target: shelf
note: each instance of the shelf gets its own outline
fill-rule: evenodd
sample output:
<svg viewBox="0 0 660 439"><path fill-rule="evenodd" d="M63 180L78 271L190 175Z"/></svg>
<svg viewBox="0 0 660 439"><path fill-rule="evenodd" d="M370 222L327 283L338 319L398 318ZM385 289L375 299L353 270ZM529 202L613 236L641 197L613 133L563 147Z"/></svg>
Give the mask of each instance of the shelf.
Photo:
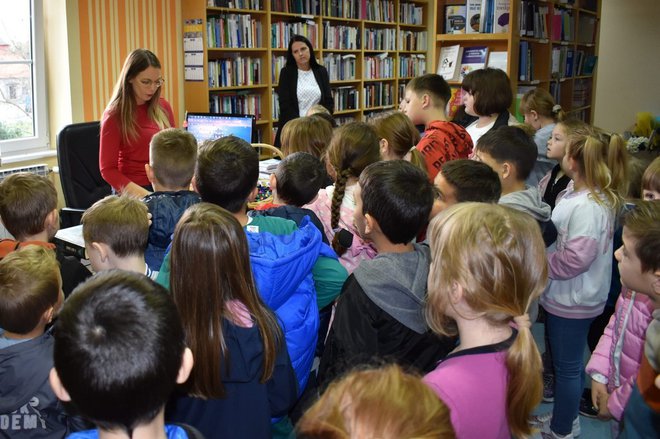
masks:
<svg viewBox="0 0 660 439"><path fill-rule="evenodd" d="M394 104L390 104L390 105L374 107L368 107L363 110L366 112L383 110L395 109L395 105Z"/></svg>
<svg viewBox="0 0 660 439"><path fill-rule="evenodd" d="M312 14L302 13L294 13L275 11L271 11L271 18L273 18L273 16L277 17L296 18L300 19L316 21L316 16Z"/></svg>
<svg viewBox="0 0 660 439"><path fill-rule="evenodd" d="M208 13L212 14L215 13L239 14L245 14L266 15L269 11L260 10L240 9L224 7L216 7L208 6L207 9Z"/></svg>
<svg viewBox="0 0 660 439"><path fill-rule="evenodd" d="M591 105L585 105L587 106L582 106L574 108L572 108L569 110L567 111L570 112L568 113L581 111L592 108L591 107Z"/></svg>
<svg viewBox="0 0 660 439"><path fill-rule="evenodd" d="M367 26L367 25L374 26L372 25L381 26L392 27L396 26L397 22L387 22L377 21L367 20L363 20L364 25Z"/></svg>
<svg viewBox="0 0 660 439"><path fill-rule="evenodd" d="M333 21L348 22L352 23L359 24L363 22L364 21L360 19L350 18L337 17L329 16L322 16L322 20L327 21Z"/></svg>
<svg viewBox="0 0 660 439"><path fill-rule="evenodd" d="M266 84L259 84L257 85L234 86L222 87L209 87L209 91L212 92L219 92L230 91L250 89L261 89L266 88L269 86Z"/></svg>
<svg viewBox="0 0 660 439"><path fill-rule="evenodd" d="M574 79L593 79L593 75L578 75L580 76L575 76Z"/></svg>
<svg viewBox="0 0 660 439"><path fill-rule="evenodd" d="M220 53L225 52L266 52L268 49L264 47L256 48L245 48L227 47L217 48L219 47L214 47L212 48L207 48L208 52L211 53L216 52Z"/></svg>
<svg viewBox="0 0 660 439"><path fill-rule="evenodd" d="M399 27L403 27L407 29L414 29L425 30L428 28L424 25L409 24L403 23L398 23Z"/></svg>
<svg viewBox="0 0 660 439"><path fill-rule="evenodd" d="M413 55L418 54L424 54L424 56L427 52L428 51L410 50L398 50L397 52L400 54L411 54Z"/></svg>
<svg viewBox="0 0 660 439"><path fill-rule="evenodd" d="M356 109L348 109L344 110L338 110L332 114L335 116L347 114L351 114L360 112L362 110Z"/></svg>
<svg viewBox="0 0 660 439"><path fill-rule="evenodd" d="M520 39L522 41L527 41L532 43L541 44L549 44L550 42L550 40L546 38L547 39L542 39L530 37L525 37L521 36Z"/></svg>
<svg viewBox="0 0 660 439"><path fill-rule="evenodd" d="M366 83L375 82L386 82L393 81L397 78L391 77L387 78L365 78L362 80Z"/></svg>
<svg viewBox="0 0 660 439"><path fill-rule="evenodd" d="M491 41L505 41L510 39L510 35L506 33L489 34L481 33L474 34L440 34L436 35L436 41L441 42L447 41L452 42L473 41L477 42L484 41L484 42Z"/></svg>
<svg viewBox="0 0 660 439"><path fill-rule="evenodd" d="M359 79L352 79L350 80L344 80L330 81L330 85L332 86L337 85L349 85L357 83L359 83L362 81Z"/></svg>

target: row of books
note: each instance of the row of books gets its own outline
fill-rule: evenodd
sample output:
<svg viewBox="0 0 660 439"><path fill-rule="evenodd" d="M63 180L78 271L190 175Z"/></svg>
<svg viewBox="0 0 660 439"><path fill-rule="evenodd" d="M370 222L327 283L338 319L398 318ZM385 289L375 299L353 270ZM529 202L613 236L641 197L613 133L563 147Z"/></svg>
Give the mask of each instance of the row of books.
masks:
<svg viewBox="0 0 660 439"><path fill-rule="evenodd" d="M416 25L424 25L423 8L416 4L412 3L408 3L402 2L399 8L399 21L401 24Z"/></svg>
<svg viewBox="0 0 660 439"><path fill-rule="evenodd" d="M263 6L262 0L207 0L207 6L212 7L221 7L238 9L262 10ZM272 0L277 1L279 0Z"/></svg>
<svg viewBox="0 0 660 439"><path fill-rule="evenodd" d="M408 31L404 30L399 32L399 50L410 51L426 51L428 46L428 40L426 31Z"/></svg>
<svg viewBox="0 0 660 439"><path fill-rule="evenodd" d="M240 55L234 58L229 58L209 60L208 65L209 87L211 88L241 86L257 85L261 82L262 62L261 58L243 57Z"/></svg>
<svg viewBox="0 0 660 439"><path fill-rule="evenodd" d="M345 18L358 19L361 17L361 2L350 0L327 0L322 4L323 15L328 16ZM365 4L367 0L362 0Z"/></svg>
<svg viewBox="0 0 660 439"><path fill-rule="evenodd" d="M387 50L391 51L395 50L396 42L396 30L391 28L365 28L364 35L364 44L366 50Z"/></svg>
<svg viewBox="0 0 660 439"><path fill-rule="evenodd" d="M394 2L391 0L367 0L365 14L361 16L366 17L366 20L382 22L393 22L396 20L395 15Z"/></svg>
<svg viewBox="0 0 660 439"><path fill-rule="evenodd" d="M480 33L507 33L510 20L510 0L466 0L466 4L462 5L447 5L445 8L445 33L449 34Z"/></svg>
<svg viewBox="0 0 660 439"><path fill-rule="evenodd" d="M410 56L406 55L401 55L399 58L399 78L408 77L413 77L420 76L426 73L426 59L425 55L421 54L415 54Z"/></svg>
<svg viewBox="0 0 660 439"><path fill-rule="evenodd" d="M318 47L318 26L313 20L306 20L305 21L291 22L276 22L271 24L271 47L276 48L288 48L291 38L295 35L303 35L312 43L314 47Z"/></svg>
<svg viewBox="0 0 660 439"><path fill-rule="evenodd" d="M446 81L461 81L466 75L475 70L491 67L507 71L508 53L505 51L490 51L487 46L475 46L463 47L459 45L453 45L451 46L443 46L440 51L437 69L437 73L443 77Z"/></svg>
<svg viewBox="0 0 660 439"><path fill-rule="evenodd" d="M363 108L370 108L388 106L392 106L394 97L393 88L392 83L375 83L365 84L363 97Z"/></svg>
<svg viewBox="0 0 660 439"><path fill-rule="evenodd" d="M530 0L522 0L520 3L519 28L519 32L520 36L541 39L549 39L549 28L548 21L549 7Z"/></svg>
<svg viewBox="0 0 660 439"><path fill-rule="evenodd" d="M235 94L214 94L210 96L209 103L210 112L215 113L246 114L253 114L259 119L262 117L262 99L261 95L255 94L245 94L237 93Z"/></svg>
<svg viewBox="0 0 660 439"><path fill-rule="evenodd" d="M337 111L354 110L358 108L359 98L359 92L356 87L350 86L343 86L341 87L331 88L334 100L334 111L337 112Z"/></svg>
<svg viewBox="0 0 660 439"><path fill-rule="evenodd" d="M335 81L356 80L356 56L353 54L329 54L323 56L323 64L328 72L330 81Z"/></svg>
<svg viewBox="0 0 660 439"><path fill-rule="evenodd" d="M364 56L364 73L363 75L364 79L386 79L394 77L394 58L385 53L384 53L373 56Z"/></svg>
<svg viewBox="0 0 660 439"><path fill-rule="evenodd" d="M394 14L394 2L391 0L326 0L322 5L322 11L324 16L354 19L363 19L372 21L387 22L393 22L397 20ZM399 4L399 17L398 21L403 24L423 25L423 8L419 4L403 2Z"/></svg>
<svg viewBox="0 0 660 439"><path fill-rule="evenodd" d="M312 15L320 15L320 4L319 0L271 0L271 7L273 11L278 12Z"/></svg>
<svg viewBox="0 0 660 439"><path fill-rule="evenodd" d="M334 25L327 21L324 22L323 45L323 49L350 50L359 50L360 46L360 32L358 27L354 26L338 25Z"/></svg>
<svg viewBox="0 0 660 439"><path fill-rule="evenodd" d="M262 46L262 25L260 21L254 19L248 14L223 14L216 16L209 16L207 22L207 46L210 48L249 48Z"/></svg>

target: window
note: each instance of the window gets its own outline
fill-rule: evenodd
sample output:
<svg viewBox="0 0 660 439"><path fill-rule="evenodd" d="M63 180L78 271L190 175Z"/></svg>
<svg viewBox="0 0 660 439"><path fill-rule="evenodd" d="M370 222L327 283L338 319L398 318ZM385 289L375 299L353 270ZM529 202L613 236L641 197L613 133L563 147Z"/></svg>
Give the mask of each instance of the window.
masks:
<svg viewBox="0 0 660 439"><path fill-rule="evenodd" d="M0 154L5 159L12 155L33 153L46 150L48 146L46 105L45 64L43 37L43 11L42 0L0 0L0 68Z"/></svg>

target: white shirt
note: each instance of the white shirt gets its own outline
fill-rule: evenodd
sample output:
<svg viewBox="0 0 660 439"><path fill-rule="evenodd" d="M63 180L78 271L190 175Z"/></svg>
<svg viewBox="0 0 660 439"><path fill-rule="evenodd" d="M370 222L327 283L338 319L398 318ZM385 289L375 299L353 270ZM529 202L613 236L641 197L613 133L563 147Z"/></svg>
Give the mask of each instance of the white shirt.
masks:
<svg viewBox="0 0 660 439"><path fill-rule="evenodd" d="M321 98L321 91L313 73L311 69L306 71L298 69L297 94L299 109L299 116L304 117L312 106L319 103Z"/></svg>

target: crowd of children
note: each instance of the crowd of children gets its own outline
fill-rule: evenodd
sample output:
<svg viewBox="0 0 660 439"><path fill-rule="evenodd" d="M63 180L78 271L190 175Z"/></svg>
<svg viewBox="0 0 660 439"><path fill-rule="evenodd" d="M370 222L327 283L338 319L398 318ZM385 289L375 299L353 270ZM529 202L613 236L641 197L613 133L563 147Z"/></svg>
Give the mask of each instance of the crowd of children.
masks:
<svg viewBox="0 0 660 439"><path fill-rule="evenodd" d="M82 232L91 271L50 243L59 226L56 189L47 177L19 173L0 181L0 219L15 239L0 241L0 437L81 438L263 438L267 437L498 438L573 438L579 435L581 404L591 405L595 415L610 422L613 437L657 437L660 423L660 202L660 157L646 167L628 157L622 137L566 117L547 92L538 88L524 95L521 107L527 127L517 126L509 112L512 96L508 77L500 70L488 68L470 73L463 81L465 109L452 121L446 114L451 89L441 76L429 73L409 81L399 110L335 127L326 111L290 120L281 130L283 157L270 177L273 199L250 210L259 178L259 152L248 143L231 135L198 146L191 133L166 128L152 137L146 174L155 192L142 199L113 195L98 201L82 215ZM587 365L584 356L590 331L600 338ZM546 336L540 347L531 334L538 315ZM554 400L552 410L536 410L542 400ZM617 274L623 286L608 296ZM622 232L622 245L616 244L616 230Z"/></svg>

